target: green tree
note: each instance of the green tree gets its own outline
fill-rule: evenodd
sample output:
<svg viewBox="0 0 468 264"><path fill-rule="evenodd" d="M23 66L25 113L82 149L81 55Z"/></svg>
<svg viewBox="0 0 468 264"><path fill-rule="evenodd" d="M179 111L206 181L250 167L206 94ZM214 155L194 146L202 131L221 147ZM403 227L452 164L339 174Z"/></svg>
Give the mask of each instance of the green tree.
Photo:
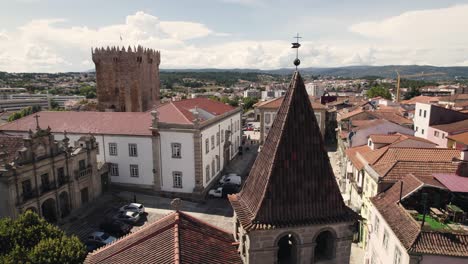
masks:
<svg viewBox="0 0 468 264"><path fill-rule="evenodd" d="M419 89L414 87L413 87L404 95L404 99L407 100L408 100L414 97L421 95L421 93Z"/></svg>
<svg viewBox="0 0 468 264"><path fill-rule="evenodd" d="M244 111L246 111L253 108L253 105L258 102L258 99L256 98L249 97L245 97L241 100L243 101L243 107Z"/></svg>
<svg viewBox="0 0 468 264"><path fill-rule="evenodd" d="M383 98L391 100L392 98L392 96L388 89L385 88L381 86L374 86L367 91L367 96L370 98L378 97L379 96Z"/></svg>
<svg viewBox="0 0 468 264"><path fill-rule="evenodd" d="M55 110L59 108L59 104L54 100L52 98L50 104L52 109Z"/></svg>
<svg viewBox="0 0 468 264"><path fill-rule="evenodd" d="M82 263L86 255L86 251L84 246L76 236L69 237L57 227L47 222L32 211L27 211L14 220L7 218L0 219L0 263Z"/></svg>

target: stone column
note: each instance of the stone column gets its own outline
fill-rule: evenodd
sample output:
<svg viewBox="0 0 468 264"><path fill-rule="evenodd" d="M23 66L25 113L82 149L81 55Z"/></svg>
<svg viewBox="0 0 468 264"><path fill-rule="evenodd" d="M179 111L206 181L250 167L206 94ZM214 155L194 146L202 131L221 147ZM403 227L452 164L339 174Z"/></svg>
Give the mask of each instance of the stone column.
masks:
<svg viewBox="0 0 468 264"><path fill-rule="evenodd" d="M156 110L152 110L154 111L151 111L152 119L152 125L150 129L152 130L152 138L151 136L152 144L153 167L153 190L156 191L161 191L161 183L162 185L161 179L162 175L161 174L160 161L161 163L160 147L161 149L160 137L158 129L159 114Z"/></svg>

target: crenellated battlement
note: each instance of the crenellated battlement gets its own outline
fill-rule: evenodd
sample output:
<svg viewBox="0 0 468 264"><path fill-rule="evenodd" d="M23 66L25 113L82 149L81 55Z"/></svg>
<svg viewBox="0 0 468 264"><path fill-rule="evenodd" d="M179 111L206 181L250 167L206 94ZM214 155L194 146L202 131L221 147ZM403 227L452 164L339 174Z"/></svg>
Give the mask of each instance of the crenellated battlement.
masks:
<svg viewBox="0 0 468 264"><path fill-rule="evenodd" d="M98 63L102 61L113 62L117 62L123 60L131 61L133 58L135 62L140 63L144 61L146 62L160 64L160 51L148 48L145 48L140 45L134 47L128 46L128 48L116 46L95 48L91 48L93 62Z"/></svg>

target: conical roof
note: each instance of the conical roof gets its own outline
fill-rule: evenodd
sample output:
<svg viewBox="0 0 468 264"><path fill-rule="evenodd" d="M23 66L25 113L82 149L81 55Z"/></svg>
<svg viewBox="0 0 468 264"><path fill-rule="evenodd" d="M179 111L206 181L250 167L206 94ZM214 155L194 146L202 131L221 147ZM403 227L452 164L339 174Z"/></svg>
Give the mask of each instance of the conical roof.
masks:
<svg viewBox="0 0 468 264"><path fill-rule="evenodd" d="M238 218L245 229L266 229L280 227L334 222L351 221L355 220L355 215L344 203L335 179L321 135L320 130L308 97L303 80L299 73L295 72L287 92L262 149L254 163L249 176L243 188L239 194L228 196Z"/></svg>

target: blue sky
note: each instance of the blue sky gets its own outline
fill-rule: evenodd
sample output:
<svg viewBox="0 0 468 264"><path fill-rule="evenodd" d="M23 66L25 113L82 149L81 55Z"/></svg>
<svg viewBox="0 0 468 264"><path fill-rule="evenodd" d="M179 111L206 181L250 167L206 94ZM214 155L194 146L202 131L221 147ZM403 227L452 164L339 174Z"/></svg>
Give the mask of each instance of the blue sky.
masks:
<svg viewBox="0 0 468 264"><path fill-rule="evenodd" d="M289 45L297 31L303 36L301 52L302 65L323 67L354 65L420 64L468 66L468 1L452 0L373 1L367 0L290 1L280 0L178 0L167 1L153 0L114 1L102 0L90 1L48 0L0 0L0 71L31 71L48 72L88 70L94 67L89 48L110 45L141 45L162 51L161 68L258 68L267 69L291 66L294 55Z"/></svg>

